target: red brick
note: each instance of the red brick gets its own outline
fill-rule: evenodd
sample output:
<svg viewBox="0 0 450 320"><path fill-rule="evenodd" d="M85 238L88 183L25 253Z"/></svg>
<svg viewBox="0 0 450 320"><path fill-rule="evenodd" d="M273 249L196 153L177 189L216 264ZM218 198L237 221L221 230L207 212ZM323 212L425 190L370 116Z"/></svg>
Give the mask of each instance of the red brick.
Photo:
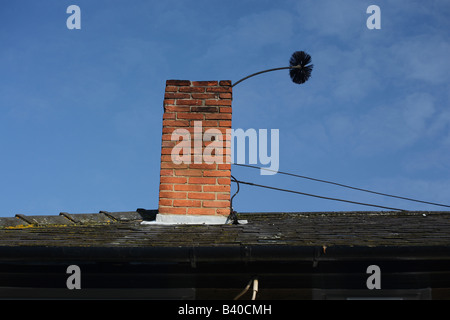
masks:
<svg viewBox="0 0 450 320"><path fill-rule="evenodd" d="M231 183L231 178L218 178L217 181L218 184L221 185L230 185Z"/></svg>
<svg viewBox="0 0 450 320"><path fill-rule="evenodd" d="M175 120L176 118L176 114L174 113L164 113L163 116L163 120Z"/></svg>
<svg viewBox="0 0 450 320"><path fill-rule="evenodd" d="M210 127L211 128L216 128L218 125L218 121L210 120L203 120L202 123L202 127L205 128L205 129ZM194 121L191 121L191 126L195 126Z"/></svg>
<svg viewBox="0 0 450 320"><path fill-rule="evenodd" d="M165 99L190 99L190 94L186 93L165 93Z"/></svg>
<svg viewBox="0 0 450 320"><path fill-rule="evenodd" d="M219 124L220 127L227 127L231 128L232 124L232 121L220 121Z"/></svg>
<svg viewBox="0 0 450 320"><path fill-rule="evenodd" d="M163 169L160 171L160 175L163 176L173 176L173 169Z"/></svg>
<svg viewBox="0 0 450 320"><path fill-rule="evenodd" d="M160 199L164 199L162 198L169 199L187 199L187 193L185 192L175 192L161 191L160 194Z"/></svg>
<svg viewBox="0 0 450 320"><path fill-rule="evenodd" d="M219 185L221 186L213 185L215 186L210 185L206 185L204 186L203 187L203 192L230 192L230 186L228 185Z"/></svg>
<svg viewBox="0 0 450 320"><path fill-rule="evenodd" d="M195 99L217 99L217 94L213 93L192 93L192 98Z"/></svg>
<svg viewBox="0 0 450 320"><path fill-rule="evenodd" d="M205 100L205 105L208 106L231 106L232 104L231 100Z"/></svg>
<svg viewBox="0 0 450 320"><path fill-rule="evenodd" d="M216 210L212 208L187 208L187 214L190 215L214 215L216 214Z"/></svg>
<svg viewBox="0 0 450 320"><path fill-rule="evenodd" d="M206 92L225 93L230 93L232 92L232 88L230 87L208 87L207 89L206 87Z"/></svg>
<svg viewBox="0 0 450 320"><path fill-rule="evenodd" d="M179 87L178 91L180 92L193 93L204 93L206 89L203 87Z"/></svg>
<svg viewBox="0 0 450 320"><path fill-rule="evenodd" d="M170 127L189 127L190 125L189 121L181 120L164 120L163 122L163 126Z"/></svg>
<svg viewBox="0 0 450 320"><path fill-rule="evenodd" d="M175 100L173 99L165 99L164 102L164 106L173 105L175 104Z"/></svg>
<svg viewBox="0 0 450 320"><path fill-rule="evenodd" d="M159 190L162 191L173 191L173 185L171 184L160 184L160 186Z"/></svg>
<svg viewBox="0 0 450 320"><path fill-rule="evenodd" d="M225 193L223 194L219 194L221 193L217 194L217 200L230 200L230 195Z"/></svg>
<svg viewBox="0 0 450 320"><path fill-rule="evenodd" d="M162 137L162 141L172 141L172 134L163 134Z"/></svg>
<svg viewBox="0 0 450 320"><path fill-rule="evenodd" d="M178 87L176 86L166 86L165 92L176 92L178 91Z"/></svg>
<svg viewBox="0 0 450 320"><path fill-rule="evenodd" d="M162 206L172 206L173 204L173 200L171 199L160 199L159 201L159 205Z"/></svg>
<svg viewBox="0 0 450 320"><path fill-rule="evenodd" d="M187 119L200 120L204 120L204 116L203 114L193 113L179 113L176 115L178 119ZM192 127L192 124L191 125Z"/></svg>
<svg viewBox="0 0 450 320"><path fill-rule="evenodd" d="M206 114L205 117L206 120L216 119L217 120L230 120L232 119L232 115L231 114L221 113L223 114L217 113L213 114Z"/></svg>
<svg viewBox="0 0 450 320"><path fill-rule="evenodd" d="M232 107L220 107L220 113L232 113Z"/></svg>
<svg viewBox="0 0 450 320"><path fill-rule="evenodd" d="M169 134L167 135L171 135L177 128L173 128L163 127L162 130L163 136ZM182 128L185 129L187 128ZM170 140L172 139L167 139Z"/></svg>
<svg viewBox="0 0 450 320"><path fill-rule="evenodd" d="M162 155L161 158L161 162L169 162L173 163L173 160L171 155Z"/></svg>
<svg viewBox="0 0 450 320"><path fill-rule="evenodd" d="M230 80L223 80L219 82L219 85L222 86L232 86L232 81Z"/></svg>
<svg viewBox="0 0 450 320"><path fill-rule="evenodd" d="M177 165L171 161L169 162L162 162L161 165L161 169L186 169L188 168L188 164L181 164Z"/></svg>
<svg viewBox="0 0 450 320"><path fill-rule="evenodd" d="M218 112L218 108L216 107L192 107L191 110L191 112L195 112L210 113L216 113Z"/></svg>
<svg viewBox="0 0 450 320"><path fill-rule="evenodd" d="M203 201L203 207L212 208L226 208L230 206L230 201Z"/></svg>
<svg viewBox="0 0 450 320"><path fill-rule="evenodd" d="M158 211L161 214L173 214L186 215L187 210L186 208L182 208L164 207L160 207Z"/></svg>
<svg viewBox="0 0 450 320"><path fill-rule="evenodd" d="M187 183L187 178L183 177L161 177L160 179L160 183L169 183L182 184Z"/></svg>
<svg viewBox="0 0 450 320"><path fill-rule="evenodd" d="M171 106L166 106L165 108L165 112L190 112L190 107Z"/></svg>
<svg viewBox="0 0 450 320"><path fill-rule="evenodd" d="M220 93L219 96L219 98L224 99L232 99L232 94L230 93Z"/></svg>
<svg viewBox="0 0 450 320"><path fill-rule="evenodd" d="M177 144L177 142L175 141L162 141L162 147L165 148L174 148Z"/></svg>
<svg viewBox="0 0 450 320"><path fill-rule="evenodd" d="M189 177L188 183L191 184L207 184L211 185L216 184L216 179L214 178L207 178L193 177Z"/></svg>
<svg viewBox="0 0 450 320"><path fill-rule="evenodd" d="M221 215L228 216L230 214L230 210L229 208L227 209L216 209L216 213L217 215Z"/></svg>
<svg viewBox="0 0 450 320"><path fill-rule="evenodd" d="M191 81L187 80L167 80L166 82L166 86L189 86L191 85Z"/></svg>
<svg viewBox="0 0 450 320"><path fill-rule="evenodd" d="M175 133L175 130L179 129L181 130L178 130L177 134L180 135L186 132L192 135L194 132L194 128L190 126L191 127L186 127L178 128L174 127L168 128L163 128L163 133L167 133L172 135L173 134ZM188 137L189 137L189 135L185 135ZM198 121L197 119L196 121Z"/></svg>
<svg viewBox="0 0 450 320"><path fill-rule="evenodd" d="M189 192L188 195L188 199L205 200L215 200L215 193L207 193L193 192Z"/></svg>
<svg viewBox="0 0 450 320"><path fill-rule="evenodd" d="M190 191L201 192L202 190L202 186L200 185L190 185L187 184L183 185L174 185L173 187L175 191Z"/></svg>
<svg viewBox="0 0 450 320"><path fill-rule="evenodd" d="M171 155L173 151L173 147L163 147L161 150L161 154L164 155Z"/></svg>
<svg viewBox="0 0 450 320"><path fill-rule="evenodd" d="M192 176L197 177L202 177L203 175L203 174L202 170L198 169L189 169L187 170L175 170L176 177L177 176L184 176L188 177Z"/></svg>
<svg viewBox="0 0 450 320"><path fill-rule="evenodd" d="M174 141L176 142L188 139L190 139L191 134L190 133L190 128L188 127L184 127L182 128L170 128L174 130L169 131L169 133L165 133L163 136L164 140L169 140ZM167 137L167 136L171 138L169 139Z"/></svg>
<svg viewBox="0 0 450 320"><path fill-rule="evenodd" d="M193 81L192 84L194 87L203 86L218 86L219 84L219 82L217 81Z"/></svg>
<svg viewBox="0 0 450 320"><path fill-rule="evenodd" d="M203 100L195 99L178 99L180 100L176 100L176 105L193 106L199 106L203 105Z"/></svg>
<svg viewBox="0 0 450 320"><path fill-rule="evenodd" d="M203 173L203 176L206 177L229 177L230 175L230 171L223 171L215 170L209 171L205 170Z"/></svg>
<svg viewBox="0 0 450 320"><path fill-rule="evenodd" d="M205 169L214 170L218 167L217 166L216 164L209 164L204 163L200 164L190 164L189 167L191 169Z"/></svg>
<svg viewBox="0 0 450 320"><path fill-rule="evenodd" d="M201 205L201 201L197 200L173 200L173 206L176 207L200 207Z"/></svg>

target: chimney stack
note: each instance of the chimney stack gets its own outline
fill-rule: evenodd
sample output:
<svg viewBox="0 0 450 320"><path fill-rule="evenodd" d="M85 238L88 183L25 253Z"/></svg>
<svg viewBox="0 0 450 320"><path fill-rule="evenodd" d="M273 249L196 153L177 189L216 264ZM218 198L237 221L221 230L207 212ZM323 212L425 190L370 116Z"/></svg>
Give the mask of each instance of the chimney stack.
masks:
<svg viewBox="0 0 450 320"><path fill-rule="evenodd" d="M231 156L232 90L231 81L201 81L167 80L165 89L161 161L158 221L172 223L224 223L230 212Z"/></svg>

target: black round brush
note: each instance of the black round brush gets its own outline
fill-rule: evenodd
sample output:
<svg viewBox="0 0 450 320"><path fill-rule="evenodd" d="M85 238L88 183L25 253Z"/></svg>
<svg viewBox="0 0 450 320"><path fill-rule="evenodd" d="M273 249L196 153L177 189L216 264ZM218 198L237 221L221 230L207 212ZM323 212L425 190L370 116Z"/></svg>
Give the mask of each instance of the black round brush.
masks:
<svg viewBox="0 0 450 320"><path fill-rule="evenodd" d="M293 82L298 84L302 84L306 82L310 78L313 67L311 63L311 56L303 51L296 51L292 56L290 60L290 76Z"/></svg>
<svg viewBox="0 0 450 320"><path fill-rule="evenodd" d="M278 70L290 69L290 75L293 82L298 84L302 84L306 82L310 78L313 67L311 63L311 56L303 51L297 51L291 56L290 63L290 67L285 67L266 70L255 73L244 78L238 81L232 85L233 87L245 80L260 74Z"/></svg>

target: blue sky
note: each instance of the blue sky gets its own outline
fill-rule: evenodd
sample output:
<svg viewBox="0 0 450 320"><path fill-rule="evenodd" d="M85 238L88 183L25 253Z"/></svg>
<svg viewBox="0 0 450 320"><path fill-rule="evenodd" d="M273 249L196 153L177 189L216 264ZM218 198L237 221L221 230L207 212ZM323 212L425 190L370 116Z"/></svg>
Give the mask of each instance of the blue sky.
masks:
<svg viewBox="0 0 450 320"><path fill-rule="evenodd" d="M300 86L293 84L285 71L261 75L236 86L233 95L233 128L280 129L280 170L388 193L435 202L450 203L450 19L450 3L446 1L372 1L350 0L241 1L191 0L139 1L61 0L23 1L3 0L0 5L0 216L57 214L62 211L74 213L134 210L138 208L156 209L158 202L159 171L164 88L166 79L199 80L237 80L251 73L270 68L287 66L292 52L300 50L310 53L315 67L310 81ZM370 208L243 186L234 203L235 209L242 212L377 210ZM233 166L232 174L238 179L332 197L415 210L438 210L442 208L380 197L280 175L261 177L257 171ZM373 3L381 7L381 30L368 30L366 8ZM81 8L81 30L66 29L67 7L74 4Z"/></svg>

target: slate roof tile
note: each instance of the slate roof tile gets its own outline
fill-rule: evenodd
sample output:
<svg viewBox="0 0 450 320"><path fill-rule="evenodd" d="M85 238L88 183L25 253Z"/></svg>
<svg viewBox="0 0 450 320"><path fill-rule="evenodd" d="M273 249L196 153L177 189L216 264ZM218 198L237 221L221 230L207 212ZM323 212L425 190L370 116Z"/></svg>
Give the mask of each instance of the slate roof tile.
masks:
<svg viewBox="0 0 450 320"><path fill-rule="evenodd" d="M141 225L142 220L155 220L156 210L139 209L135 211L123 212L104 212L89 214L74 214L64 213L54 216L38 216L18 215L12 218L0 218L0 246L88 246L111 247L119 246L134 247L150 246L155 247L217 246L248 245L313 246L430 246L450 246L450 212L410 212L406 213L376 212L286 213L240 213L238 218L248 220L247 225Z"/></svg>

